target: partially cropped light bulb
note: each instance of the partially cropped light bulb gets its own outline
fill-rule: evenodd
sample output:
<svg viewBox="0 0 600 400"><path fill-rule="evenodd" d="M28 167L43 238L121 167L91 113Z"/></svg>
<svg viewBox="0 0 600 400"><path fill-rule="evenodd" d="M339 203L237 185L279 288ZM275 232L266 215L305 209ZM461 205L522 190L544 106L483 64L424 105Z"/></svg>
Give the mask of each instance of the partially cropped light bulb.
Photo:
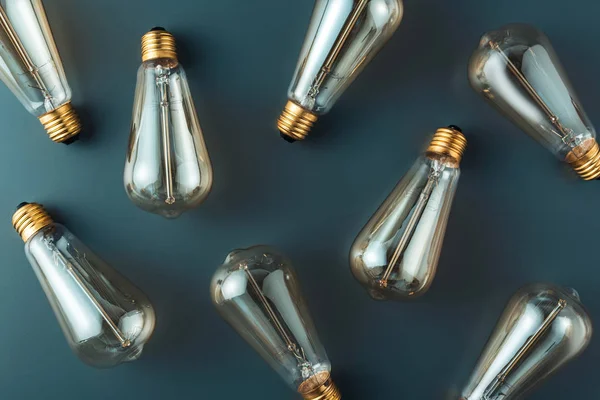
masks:
<svg viewBox="0 0 600 400"><path fill-rule="evenodd" d="M428 290L434 278L450 211L460 173L459 165L467 143L459 128L453 126L438 129L423 157L419 158L412 168L402 179L366 225L355 240L350 253L350 265L355 278L364 286L372 297L376 300L413 298L423 294Z"/></svg>
<svg viewBox="0 0 600 400"><path fill-rule="evenodd" d="M328 113L339 97L371 60L397 29L403 16L403 0L317 0L297 66L288 94L289 100L278 121L278 127L284 139L291 142L305 138L320 115Z"/></svg>
<svg viewBox="0 0 600 400"><path fill-rule="evenodd" d="M319 339L300 291L296 275L289 260L272 248L264 246L258 246L247 249L235 251L229 254L223 265L216 271L211 284L211 297L216 308L221 315L281 376L284 380L306 400L341 400L341 394L331 379L331 364Z"/></svg>
<svg viewBox="0 0 600 400"><path fill-rule="evenodd" d="M31 114L38 117L53 142L71 143L81 131L81 123L71 104L71 90L66 79L60 57L51 32L41 0L0 0L0 77Z"/></svg>
<svg viewBox="0 0 600 400"><path fill-rule="evenodd" d="M513 24L485 34L471 58L469 68L469 77L472 87L486 98L491 104L533 138L543 145L562 161L567 162L585 180L597 179L600 175L600 149L596 140L595 130L585 113L547 37L534 27L522 24Z"/></svg>
<svg viewBox="0 0 600 400"><path fill-rule="evenodd" d="M14 227L25 243L25 252L50 303L71 348L84 362L95 367L103 368L138 359L155 326L155 314L152 306L147 297L136 287L97 256L62 225L56 223L41 205L22 203L13 216L12 221Z"/></svg>
<svg viewBox="0 0 600 400"><path fill-rule="evenodd" d="M538 384L570 360L576 357L587 347L592 335L592 323L576 292L547 284L536 284L521 289L512 297L489 340L470 379L462 393L461 400L505 400L520 399L527 394Z"/></svg>
<svg viewBox="0 0 600 400"><path fill-rule="evenodd" d="M155 28L142 37L142 64L139 69L132 121L130 139L125 168L124 179L125 188L131 201L142 209L170 218L174 218L202 203L211 190L213 177L212 168L184 70L177 58L175 40L173 36L162 28Z"/></svg>

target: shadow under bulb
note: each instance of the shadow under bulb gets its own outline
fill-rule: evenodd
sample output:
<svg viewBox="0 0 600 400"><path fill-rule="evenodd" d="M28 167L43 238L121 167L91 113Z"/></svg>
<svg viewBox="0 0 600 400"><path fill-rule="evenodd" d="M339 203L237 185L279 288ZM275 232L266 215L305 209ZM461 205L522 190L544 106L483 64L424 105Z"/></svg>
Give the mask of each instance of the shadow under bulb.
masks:
<svg viewBox="0 0 600 400"><path fill-rule="evenodd" d="M399 26L403 15L403 0L317 0L295 72L288 93L288 101L277 123L282 137L287 141L292 142L305 139L319 116L329 112L339 97L354 80L389 39Z"/></svg>
<svg viewBox="0 0 600 400"><path fill-rule="evenodd" d="M569 361L581 354L590 342L592 334L592 323L576 292L571 289L565 289L549 284L534 284L518 291L510 300L487 344L472 375L464 389L460 400L504 400L521 399L546 378Z"/></svg>
<svg viewBox="0 0 600 400"><path fill-rule="evenodd" d="M353 275L365 287L373 299L380 300L413 298L423 294L428 290L435 276L447 223L460 174L459 165L467 144L466 139L458 127L439 128L423 156L418 159L411 169L402 179L355 239L350 254L350 264Z"/></svg>
<svg viewBox="0 0 600 400"><path fill-rule="evenodd" d="M211 164L191 95L184 70L177 58L175 38L162 28L155 28L142 37L142 64L139 68L129 144L124 173L124 183L127 194L134 204L144 210L170 218L176 218L184 212L197 206L205 200L212 188L213 174Z"/></svg>
<svg viewBox="0 0 600 400"><path fill-rule="evenodd" d="M0 67L0 77L28 111L40 120L51 140L61 143L70 144L76 139L81 130L81 123L71 103L71 90L67 81L60 57L41 0L0 0L0 57L2 65Z"/></svg>
<svg viewBox="0 0 600 400"><path fill-rule="evenodd" d="M321 343L299 288L298 280L290 261L274 249L266 246L258 246L247 249L233 251L227 257L223 265L217 269L211 284L211 295L213 303L220 314L269 364L296 391L306 400L341 400L341 394L331 379L331 364Z"/></svg>
<svg viewBox="0 0 600 400"><path fill-rule="evenodd" d="M43 207L38 204L22 203L14 214L12 220L13 226L25 243L25 252L48 299L70 346L80 359L89 365L100 368L112 367L125 362L133 361L139 358L155 327L155 314L152 306L145 294L97 256L62 225L55 223Z"/></svg>
<svg viewBox="0 0 600 400"><path fill-rule="evenodd" d="M600 177L600 148L596 140L595 129L586 115L548 38L533 26L522 24L512 24L484 34L469 63L469 77L472 87L499 111L561 160L567 163L585 180L592 180Z"/></svg>

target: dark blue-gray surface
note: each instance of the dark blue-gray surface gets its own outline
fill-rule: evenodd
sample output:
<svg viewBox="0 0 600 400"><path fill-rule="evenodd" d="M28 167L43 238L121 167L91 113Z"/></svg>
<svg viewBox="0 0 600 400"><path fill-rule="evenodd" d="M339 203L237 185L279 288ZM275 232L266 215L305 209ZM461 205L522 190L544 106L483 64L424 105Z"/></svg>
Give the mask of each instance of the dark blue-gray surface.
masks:
<svg viewBox="0 0 600 400"><path fill-rule="evenodd" d="M97 1L51 0L46 7L85 128L81 141L69 147L51 143L36 119L28 114L6 88L0 88L2 132L0 151L1 212L0 247L3 258L0 279L0 399L42 399L292 399L296 395L214 312L207 290L212 273L232 248L267 242L284 250L295 262L321 338L334 365L334 377L347 400L444 399L467 378L506 301L517 288L532 281L547 281L576 287L594 319L600 316L598 249L600 183L577 181L546 151L498 115L471 90L466 79L466 63L482 32L510 22L530 22L548 32L592 121L600 125L600 52L598 48L600 3L583 0L509 0L501 2L466 0L407 0L405 18L394 38L321 122L311 140L291 145L280 139L273 126L282 106L312 9L312 1L244 0L194 1ZM21 201L40 201L88 245L143 289L152 299L159 317L156 332L140 361L109 370L95 370L80 363L70 351L10 223L13 208ZM121 185L137 68L140 62L139 37L154 25L162 25L176 34L216 174L213 192L200 208L172 222L139 210L130 203ZM416 303L375 303L350 275L346 256L355 235L418 155L426 135L447 124L461 125L470 141L436 279L429 293ZM595 339L584 354L541 387L530 399L596 399L600 395L596 375L600 346Z"/></svg>

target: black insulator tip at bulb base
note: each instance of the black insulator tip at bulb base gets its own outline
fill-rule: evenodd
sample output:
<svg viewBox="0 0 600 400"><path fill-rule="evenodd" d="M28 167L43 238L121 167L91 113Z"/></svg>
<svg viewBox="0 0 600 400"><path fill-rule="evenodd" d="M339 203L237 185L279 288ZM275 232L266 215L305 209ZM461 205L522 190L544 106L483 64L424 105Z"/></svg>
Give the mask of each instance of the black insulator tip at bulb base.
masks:
<svg viewBox="0 0 600 400"><path fill-rule="evenodd" d="M449 125L448 128L455 130L462 133L463 132L461 128L455 125Z"/></svg>
<svg viewBox="0 0 600 400"><path fill-rule="evenodd" d="M285 141L289 143L293 143L297 141L296 140L283 133L280 132L280 137L285 140Z"/></svg>
<svg viewBox="0 0 600 400"><path fill-rule="evenodd" d="M79 139L79 135L76 135L62 142L63 144L68 145L72 144L78 141Z"/></svg>
<svg viewBox="0 0 600 400"><path fill-rule="evenodd" d="M30 204L31 203L25 202L21 202L23 203L18 204L16 208L16 210L18 210L23 207Z"/></svg>
<svg viewBox="0 0 600 400"><path fill-rule="evenodd" d="M167 30L163 27L157 26L158 27L154 27L150 30L153 31L165 31Z"/></svg>

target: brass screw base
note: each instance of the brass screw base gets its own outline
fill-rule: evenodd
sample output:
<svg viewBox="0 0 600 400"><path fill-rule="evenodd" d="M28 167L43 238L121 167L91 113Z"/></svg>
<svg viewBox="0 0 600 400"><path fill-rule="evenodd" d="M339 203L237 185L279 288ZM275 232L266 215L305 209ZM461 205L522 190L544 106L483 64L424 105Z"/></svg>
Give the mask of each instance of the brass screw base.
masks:
<svg viewBox="0 0 600 400"><path fill-rule="evenodd" d="M67 141L80 133L82 126L78 116L71 103L69 102L54 110L40 116L39 119L46 131L52 141L59 143Z"/></svg>
<svg viewBox="0 0 600 400"><path fill-rule="evenodd" d="M142 61L144 62L150 60L163 58L177 60L176 42L173 35L162 28L154 28L143 36L141 44L142 52Z"/></svg>
<svg viewBox="0 0 600 400"><path fill-rule="evenodd" d="M21 203L12 218L12 223L14 228L25 243L28 239L47 226L53 224L53 220L43 207L42 205L34 203Z"/></svg>
<svg viewBox="0 0 600 400"><path fill-rule="evenodd" d="M302 383L298 389L304 400L341 400L341 394L339 390L332 380L328 372L322 372ZM317 382L323 382L324 379L324 383L320 384Z"/></svg>
<svg viewBox="0 0 600 400"><path fill-rule="evenodd" d="M594 141L590 149L581 157L572 161L568 161L572 167L579 175L582 179L587 180L594 180L600 178L600 147L598 143L594 139ZM569 160L569 157L566 158Z"/></svg>
<svg viewBox="0 0 600 400"><path fill-rule="evenodd" d="M467 139L457 127L452 126L447 128L441 128L437 130L429 146L426 151L426 154L440 156L453 158L456 163L460 163L461 160L467 145Z"/></svg>
<svg viewBox="0 0 600 400"><path fill-rule="evenodd" d="M293 140L301 140L305 139L314 124L318 119L317 115L303 108L292 101L288 101L277 123L278 128L281 133Z"/></svg>

